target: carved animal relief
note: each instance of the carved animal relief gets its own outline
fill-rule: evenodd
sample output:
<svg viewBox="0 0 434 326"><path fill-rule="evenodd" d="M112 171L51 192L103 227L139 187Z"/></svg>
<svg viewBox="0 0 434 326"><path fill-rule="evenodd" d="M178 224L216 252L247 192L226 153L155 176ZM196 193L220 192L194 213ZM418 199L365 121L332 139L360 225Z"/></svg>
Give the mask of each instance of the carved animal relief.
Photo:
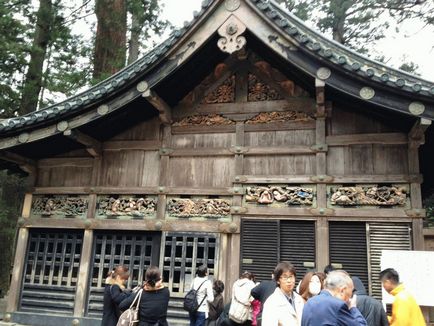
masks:
<svg viewBox="0 0 434 326"><path fill-rule="evenodd" d="M353 187L347 187L331 188L331 197L330 201L332 205L352 206L359 205L399 206L405 205L407 200L407 190L405 187L373 186L366 187L358 186Z"/></svg>
<svg viewBox="0 0 434 326"><path fill-rule="evenodd" d="M212 114L208 115L198 115L186 117L181 120L177 122L173 123L173 126L186 126L203 125L207 126L218 125L231 125L235 124L235 122L220 115L215 114Z"/></svg>
<svg viewBox="0 0 434 326"><path fill-rule="evenodd" d="M177 217L213 217L217 218L222 217L226 217L230 214L230 210L231 206L229 202L225 200L219 199L170 199L168 202L168 212L170 216Z"/></svg>
<svg viewBox="0 0 434 326"><path fill-rule="evenodd" d="M246 121L246 124L259 124L273 122L297 121L306 121L315 120L310 116L304 112L292 111L285 111L281 112L265 112L261 113L250 119Z"/></svg>
<svg viewBox="0 0 434 326"><path fill-rule="evenodd" d="M38 197L33 198L31 213L32 216L55 217L83 217L87 211L88 205L88 200L84 198L79 197L63 196Z"/></svg>
<svg viewBox="0 0 434 326"><path fill-rule="evenodd" d="M143 217L148 215L152 215L156 213L156 209L157 201L155 198L135 197L101 197L98 202L97 211L98 215L107 216L122 216Z"/></svg>
<svg viewBox="0 0 434 326"><path fill-rule="evenodd" d="M247 192L245 198L246 202L268 205L279 202L284 203L288 205L313 205L314 195L314 191L312 188L300 187L290 187L268 186L255 186L251 187L247 187Z"/></svg>

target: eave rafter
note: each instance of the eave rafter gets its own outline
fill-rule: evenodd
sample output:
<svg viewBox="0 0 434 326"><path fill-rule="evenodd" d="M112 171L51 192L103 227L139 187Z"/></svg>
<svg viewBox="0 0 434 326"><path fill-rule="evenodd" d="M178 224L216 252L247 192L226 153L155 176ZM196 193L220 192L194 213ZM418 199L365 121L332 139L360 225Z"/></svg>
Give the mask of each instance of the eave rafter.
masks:
<svg viewBox="0 0 434 326"><path fill-rule="evenodd" d="M154 108L158 110L160 119L162 123L168 125L172 123L172 108L167 104L165 100L160 97L155 91L151 89L146 81L141 81L137 86L137 90L142 93L142 97L144 97Z"/></svg>
<svg viewBox="0 0 434 326"><path fill-rule="evenodd" d="M427 119L421 118L419 118L415 123L408 134L409 146L413 147L417 147L416 148L425 143L425 131L431 126L432 122L432 121Z"/></svg>
<svg viewBox="0 0 434 326"><path fill-rule="evenodd" d="M0 151L0 160L3 160L17 165L24 171L30 174L31 175L35 175L36 173L36 168L37 166L36 161L33 160L15 153L8 151Z"/></svg>
<svg viewBox="0 0 434 326"><path fill-rule="evenodd" d="M102 143L92 137L81 132L77 130L67 130L63 132L63 135L85 146L87 151L90 152L88 153L94 157L96 157L101 156L102 152Z"/></svg>

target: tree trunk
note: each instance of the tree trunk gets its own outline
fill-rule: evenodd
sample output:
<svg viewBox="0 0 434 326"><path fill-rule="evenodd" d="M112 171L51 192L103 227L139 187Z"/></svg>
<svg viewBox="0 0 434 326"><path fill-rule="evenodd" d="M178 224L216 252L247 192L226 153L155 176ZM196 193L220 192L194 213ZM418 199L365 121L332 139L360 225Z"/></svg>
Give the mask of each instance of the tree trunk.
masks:
<svg viewBox="0 0 434 326"><path fill-rule="evenodd" d="M96 0L95 9L97 20L97 28L94 55L94 66L93 77L100 80L113 74L125 66L126 58L126 43L127 17L126 0Z"/></svg>
<svg viewBox="0 0 434 326"><path fill-rule="evenodd" d="M39 93L41 89L42 83L43 67L48 46L50 39L52 23L53 23L53 9L51 0L40 0L40 5L37 14L37 18L33 44L30 55L30 60L27 73L23 85L22 95L19 112L20 115L26 114L36 110L37 109Z"/></svg>
<svg viewBox="0 0 434 326"><path fill-rule="evenodd" d="M330 6L329 10L332 15L332 35L333 39L339 43L344 44L345 42L344 36L345 30L345 22L347 18L346 15L348 9L353 5L354 1L342 0L330 0Z"/></svg>
<svg viewBox="0 0 434 326"><path fill-rule="evenodd" d="M138 59L139 53L139 38L141 30L140 22L137 14L136 13L132 13L131 22L131 35L129 43L129 47L128 64L130 64Z"/></svg>

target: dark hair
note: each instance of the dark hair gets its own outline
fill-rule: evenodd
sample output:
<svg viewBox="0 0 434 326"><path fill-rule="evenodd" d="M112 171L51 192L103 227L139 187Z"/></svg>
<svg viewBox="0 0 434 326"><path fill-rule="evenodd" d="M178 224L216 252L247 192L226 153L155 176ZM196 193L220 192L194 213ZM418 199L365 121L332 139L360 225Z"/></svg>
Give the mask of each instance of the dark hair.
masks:
<svg viewBox="0 0 434 326"><path fill-rule="evenodd" d="M325 266L324 270L324 274L326 274L326 275L332 271L336 270L335 269L332 264L328 264L330 265Z"/></svg>
<svg viewBox="0 0 434 326"><path fill-rule="evenodd" d="M159 268L156 266L151 266L146 270L145 277L145 284L146 284L152 287L155 287L156 283L161 280L161 274Z"/></svg>
<svg viewBox="0 0 434 326"><path fill-rule="evenodd" d="M395 269L391 268L388 268L380 272L380 281L387 280L391 281L394 284L399 284L399 275L397 271Z"/></svg>
<svg viewBox="0 0 434 326"><path fill-rule="evenodd" d="M213 284L213 290L214 290L216 294L221 294L224 290L224 283L220 280L215 280Z"/></svg>
<svg viewBox="0 0 434 326"><path fill-rule="evenodd" d="M296 271L295 267L289 262L285 261L284 262L280 262L275 268L273 273L275 281L278 282L280 278L283 273L288 272L294 275L295 278L296 276Z"/></svg>
<svg viewBox="0 0 434 326"><path fill-rule="evenodd" d="M117 276L121 277L120 278L125 280L129 278L129 270L127 266L123 265L119 265L116 267L107 274L107 277L112 277L110 278L116 279Z"/></svg>
<svg viewBox="0 0 434 326"><path fill-rule="evenodd" d="M241 274L240 279L248 279L254 281L255 281L255 277L254 274L248 271L245 271Z"/></svg>
<svg viewBox="0 0 434 326"><path fill-rule="evenodd" d="M206 265L202 265L198 267L196 272L197 276L201 277L205 277L207 273L208 270Z"/></svg>

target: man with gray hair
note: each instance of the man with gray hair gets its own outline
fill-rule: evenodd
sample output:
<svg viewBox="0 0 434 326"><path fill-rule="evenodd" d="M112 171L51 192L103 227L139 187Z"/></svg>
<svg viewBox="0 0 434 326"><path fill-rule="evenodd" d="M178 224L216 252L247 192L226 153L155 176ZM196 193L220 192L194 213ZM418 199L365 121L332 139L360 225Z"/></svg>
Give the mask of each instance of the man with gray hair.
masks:
<svg viewBox="0 0 434 326"><path fill-rule="evenodd" d="M313 297L308 300L304 307L301 326L320 326L331 325L354 326L367 326L366 321L356 306L356 296L353 296L353 282L348 273L342 270L337 270L329 273L325 281L325 289L321 291L319 295Z"/></svg>

